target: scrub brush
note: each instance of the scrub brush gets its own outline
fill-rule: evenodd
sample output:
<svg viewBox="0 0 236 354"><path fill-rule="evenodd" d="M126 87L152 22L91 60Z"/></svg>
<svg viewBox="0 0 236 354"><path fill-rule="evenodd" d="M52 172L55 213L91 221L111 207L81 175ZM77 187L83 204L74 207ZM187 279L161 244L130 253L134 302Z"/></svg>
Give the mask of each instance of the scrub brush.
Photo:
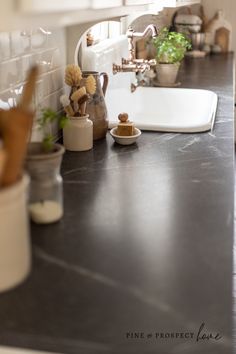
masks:
<svg viewBox="0 0 236 354"><path fill-rule="evenodd" d="M71 98L72 101L77 102L85 95L86 95L86 88L83 86L77 90L72 94L70 98Z"/></svg>
<svg viewBox="0 0 236 354"><path fill-rule="evenodd" d="M86 89L89 94L94 95L96 91L96 83L95 79L93 75L89 75L86 79L85 83Z"/></svg>
<svg viewBox="0 0 236 354"><path fill-rule="evenodd" d="M83 117L86 113L86 109L87 101L88 101L90 97L87 93L85 96L81 97L81 98L78 103L79 103L80 111L80 112Z"/></svg>
<svg viewBox="0 0 236 354"><path fill-rule="evenodd" d="M72 93L70 97L73 102L74 110L76 112L78 112L79 108L79 101L84 98L83 97L87 95L86 92L86 90L84 86L80 88L79 89Z"/></svg>
<svg viewBox="0 0 236 354"><path fill-rule="evenodd" d="M69 98L68 99L67 95L63 95L60 97L60 101L63 107L65 112L66 112L67 116L74 116L74 112L72 107L71 106Z"/></svg>
<svg viewBox="0 0 236 354"><path fill-rule="evenodd" d="M89 100L90 96L86 93L86 89L83 85L81 88L76 91L71 95L71 99L74 103L74 108L76 111L79 110L81 115L85 115L86 107L86 102Z"/></svg>
<svg viewBox="0 0 236 354"><path fill-rule="evenodd" d="M69 86L73 87L76 86L76 87L79 86L80 82L82 78L82 75L80 67L72 64L67 66L65 72L65 83Z"/></svg>

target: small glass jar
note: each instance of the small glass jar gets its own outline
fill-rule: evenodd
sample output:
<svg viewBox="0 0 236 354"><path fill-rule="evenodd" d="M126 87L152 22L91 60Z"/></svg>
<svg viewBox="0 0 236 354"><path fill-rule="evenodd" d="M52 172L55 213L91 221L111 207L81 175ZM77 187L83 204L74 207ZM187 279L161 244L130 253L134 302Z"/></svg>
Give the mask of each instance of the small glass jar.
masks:
<svg viewBox="0 0 236 354"><path fill-rule="evenodd" d="M63 142L66 149L70 151L85 151L89 150L93 148L93 122L89 119L89 115L83 115L85 116L73 117L69 117L69 123L64 127L63 132Z"/></svg>
<svg viewBox="0 0 236 354"><path fill-rule="evenodd" d="M60 220L63 215L63 181L60 172L60 167L64 151L64 147L58 144L54 144L54 151L49 153L40 153L41 145L40 143L31 143L28 152L26 163L26 169L31 178L30 187L30 192L29 209L32 220L37 223L44 224L52 223Z"/></svg>

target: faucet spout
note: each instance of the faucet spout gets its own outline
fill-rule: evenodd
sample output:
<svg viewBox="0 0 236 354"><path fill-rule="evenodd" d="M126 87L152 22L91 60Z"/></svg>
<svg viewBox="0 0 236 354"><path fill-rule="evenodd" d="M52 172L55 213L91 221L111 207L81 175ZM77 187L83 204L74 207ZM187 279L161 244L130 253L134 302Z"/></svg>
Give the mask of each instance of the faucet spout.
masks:
<svg viewBox="0 0 236 354"><path fill-rule="evenodd" d="M135 32L131 26L128 28L127 33L128 42L129 56L129 60L131 61L135 60L135 49L134 38L144 38L150 33L154 38L157 37L158 33L156 26L152 24L149 24L143 32Z"/></svg>
<svg viewBox="0 0 236 354"><path fill-rule="evenodd" d="M113 64L113 74L116 74L118 72L143 72L147 70L150 70L150 66L155 65L154 60L149 61L140 59L136 59L135 54L135 49L134 38L144 38L150 33L152 36L154 38L158 36L158 31L155 25L151 24L147 26L143 32L135 32L132 27L129 27L126 34L128 39L129 58L127 60L123 59L122 60L122 65L119 65Z"/></svg>
<svg viewBox="0 0 236 354"><path fill-rule="evenodd" d="M146 37L149 33L153 36L151 37L157 37L158 35L158 31L155 25L153 24L151 24L147 26L143 32L135 32L131 26L128 28L127 35L128 38L132 38L137 37L142 38Z"/></svg>

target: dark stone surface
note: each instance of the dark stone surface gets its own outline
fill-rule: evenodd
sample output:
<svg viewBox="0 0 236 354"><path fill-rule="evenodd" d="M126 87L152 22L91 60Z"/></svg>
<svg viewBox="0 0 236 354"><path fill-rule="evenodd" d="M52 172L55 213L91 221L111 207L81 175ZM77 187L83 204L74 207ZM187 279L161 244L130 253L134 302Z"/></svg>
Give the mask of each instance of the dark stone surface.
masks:
<svg viewBox="0 0 236 354"><path fill-rule="evenodd" d="M219 55L204 59L187 60L182 68L181 75L182 87L206 88L215 91L219 96L219 103L214 130L210 133L197 134L143 133L137 145L126 147L115 145L109 135L106 140L97 142L92 151L83 153L67 153L63 163L65 206L65 216L60 223L49 226L32 226L33 242L33 270L27 281L15 290L0 295L0 344L46 350L69 354L132 354L178 354L227 354L231 353L233 210L233 158L234 154L233 131L233 55ZM196 342L197 330L205 321L205 332L220 333L221 339ZM193 338L155 339L155 332L182 333L193 333ZM126 339L126 332L144 332L145 339ZM154 336L147 338L148 333Z"/></svg>

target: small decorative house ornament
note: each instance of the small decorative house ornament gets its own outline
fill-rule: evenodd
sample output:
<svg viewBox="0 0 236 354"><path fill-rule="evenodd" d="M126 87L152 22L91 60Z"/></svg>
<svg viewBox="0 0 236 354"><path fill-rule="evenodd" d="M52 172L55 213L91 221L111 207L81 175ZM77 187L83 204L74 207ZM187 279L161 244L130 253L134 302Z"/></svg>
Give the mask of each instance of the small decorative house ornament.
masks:
<svg viewBox="0 0 236 354"><path fill-rule="evenodd" d="M134 123L129 121L128 118L128 114L126 113L120 113L118 117L118 118L120 121L120 122L117 127L117 135L122 136L130 136L134 135Z"/></svg>
<svg viewBox="0 0 236 354"><path fill-rule="evenodd" d="M216 45L221 47L221 52L227 52L231 49L232 39L232 26L225 18L224 12L222 10L218 10L217 12L211 21L207 24L206 29L206 40L207 44L212 45Z"/></svg>

